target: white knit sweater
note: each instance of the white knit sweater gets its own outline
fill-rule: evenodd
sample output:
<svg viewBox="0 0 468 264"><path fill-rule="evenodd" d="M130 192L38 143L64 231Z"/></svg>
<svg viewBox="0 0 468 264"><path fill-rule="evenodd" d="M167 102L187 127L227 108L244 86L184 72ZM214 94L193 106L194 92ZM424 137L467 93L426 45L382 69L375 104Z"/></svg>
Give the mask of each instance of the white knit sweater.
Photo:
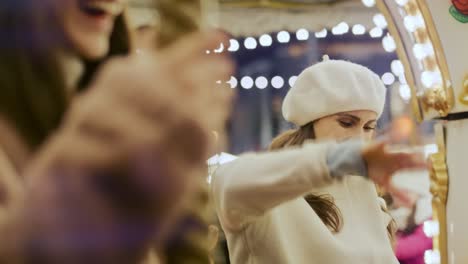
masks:
<svg viewBox="0 0 468 264"><path fill-rule="evenodd" d="M373 183L360 176L347 176L341 181L334 181L329 174L326 161L327 152L332 144L306 144L302 148L262 154L247 154L232 162L221 166L215 173L212 184L212 190L217 211L228 241L231 262L235 264L349 264L397 264L387 233L386 227L391 218L381 211L381 205ZM310 192L317 194L331 194L343 217L343 229L337 234L333 234L323 223L318 216L302 197Z"/></svg>

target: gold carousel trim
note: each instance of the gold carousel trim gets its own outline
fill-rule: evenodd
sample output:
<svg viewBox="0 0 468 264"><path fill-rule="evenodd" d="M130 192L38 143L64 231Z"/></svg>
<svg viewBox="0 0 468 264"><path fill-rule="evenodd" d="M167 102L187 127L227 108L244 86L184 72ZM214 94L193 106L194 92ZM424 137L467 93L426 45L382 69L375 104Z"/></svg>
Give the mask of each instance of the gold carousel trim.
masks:
<svg viewBox="0 0 468 264"><path fill-rule="evenodd" d="M443 124L439 123L435 127L436 138L438 149L437 153L430 155L429 159L431 163L430 174L430 182L431 180L430 190L433 196L432 202L433 212L433 220L439 222L439 233L433 237L433 248L439 251L440 255L440 264L448 264L448 249L446 208L448 195L448 188L449 180L448 171L446 163L445 131Z"/></svg>
<svg viewBox="0 0 468 264"><path fill-rule="evenodd" d="M422 99L422 103L428 108L432 108L439 112L440 116L447 116L454 106L454 93L451 82L448 65L445 57L445 53L442 46L439 35L436 29L431 13L425 0L414 0L417 4L426 24L426 29L430 40L434 48L436 61L442 76L443 83L442 87L434 89L432 90L443 90L443 91L433 93L425 94ZM436 104L429 104L433 101L439 102Z"/></svg>
<svg viewBox="0 0 468 264"><path fill-rule="evenodd" d="M396 25L395 21L391 15L389 10L384 0L377 0L376 5L379 10L384 16L387 22L387 27L389 32L394 39L396 46L396 52L398 57L402 63L404 67L405 72L405 76L407 83L411 89L411 107L417 121L422 123L423 118L417 95L416 83L415 82L414 73L408 58L409 58L409 54L407 54L405 47L399 32Z"/></svg>
<svg viewBox="0 0 468 264"><path fill-rule="evenodd" d="M458 98L460 103L464 105L468 105L468 74L467 74L464 79L462 85L462 91Z"/></svg>

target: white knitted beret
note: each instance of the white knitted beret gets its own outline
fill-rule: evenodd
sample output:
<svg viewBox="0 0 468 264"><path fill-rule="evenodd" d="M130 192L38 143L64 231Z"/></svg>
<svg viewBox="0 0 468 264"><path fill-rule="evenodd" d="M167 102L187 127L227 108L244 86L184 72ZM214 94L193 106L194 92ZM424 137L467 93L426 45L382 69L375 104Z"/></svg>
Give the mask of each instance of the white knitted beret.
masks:
<svg viewBox="0 0 468 264"><path fill-rule="evenodd" d="M299 75L295 83L285 97L282 108L283 115L286 120L293 123L298 126L302 126L308 123L327 116L343 112L359 110L370 110L376 112L379 118L383 111L385 102L386 88L378 76L374 72L363 66L349 62L340 60L329 60L325 54L324 61L307 68Z"/></svg>

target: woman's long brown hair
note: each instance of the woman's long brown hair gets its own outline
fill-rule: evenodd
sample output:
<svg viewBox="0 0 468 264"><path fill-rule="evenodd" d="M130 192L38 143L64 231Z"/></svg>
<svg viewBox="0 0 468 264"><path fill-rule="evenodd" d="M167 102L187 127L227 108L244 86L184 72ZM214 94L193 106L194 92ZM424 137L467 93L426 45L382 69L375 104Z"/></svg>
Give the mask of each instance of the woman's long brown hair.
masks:
<svg viewBox="0 0 468 264"><path fill-rule="evenodd" d="M309 194L303 198L307 201L307 202L320 218L327 227L333 232L339 232L342 225L342 218L340 210L334 203L333 198L329 195L321 195ZM315 138L313 123L313 121L299 128L287 131L281 134L274 139L270 145L269 150L276 150L292 146L302 145L306 140Z"/></svg>
<svg viewBox="0 0 468 264"><path fill-rule="evenodd" d="M0 8L0 114L18 133L31 150L36 149L59 125L61 120L69 105L69 97L66 92L63 69L59 66L57 50L63 50L66 45L62 30L57 26L61 24L51 10L49 1L25 0L1 0ZM129 34L122 15L116 19L115 28L111 38L110 52L107 57L97 61L85 61L85 74L81 80L78 88L84 89L88 84L98 66L110 56L118 54L125 54L129 52Z"/></svg>
<svg viewBox="0 0 468 264"><path fill-rule="evenodd" d="M333 232L339 232L342 226L342 218L340 210L335 204L332 197L329 195L322 195L308 194L304 198L328 228ZM290 130L283 133L276 137L272 142L268 150L276 150L291 146L295 146L302 145L306 140L315 138L313 123L313 121L297 129ZM396 230L397 230L395 221L392 219L387 227L387 231L390 241L394 248L396 237ZM382 207L381 210L385 213L390 215L386 208ZM383 194L379 192L379 197ZM376 190L379 190L378 186Z"/></svg>

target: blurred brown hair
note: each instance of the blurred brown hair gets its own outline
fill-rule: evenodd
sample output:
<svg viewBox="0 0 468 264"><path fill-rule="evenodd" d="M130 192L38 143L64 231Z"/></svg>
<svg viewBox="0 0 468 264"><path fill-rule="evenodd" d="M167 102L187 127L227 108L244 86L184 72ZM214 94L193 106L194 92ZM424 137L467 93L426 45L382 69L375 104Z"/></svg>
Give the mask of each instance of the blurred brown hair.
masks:
<svg viewBox="0 0 468 264"><path fill-rule="evenodd" d="M333 198L329 195L319 195L309 194L303 198L307 201L307 202L320 218L327 227L333 232L339 232L342 225L342 218L340 210L334 203ZM270 145L269 150L273 151L291 146L301 146L306 140L315 138L313 123L312 121L302 127L284 132L275 138Z"/></svg>

